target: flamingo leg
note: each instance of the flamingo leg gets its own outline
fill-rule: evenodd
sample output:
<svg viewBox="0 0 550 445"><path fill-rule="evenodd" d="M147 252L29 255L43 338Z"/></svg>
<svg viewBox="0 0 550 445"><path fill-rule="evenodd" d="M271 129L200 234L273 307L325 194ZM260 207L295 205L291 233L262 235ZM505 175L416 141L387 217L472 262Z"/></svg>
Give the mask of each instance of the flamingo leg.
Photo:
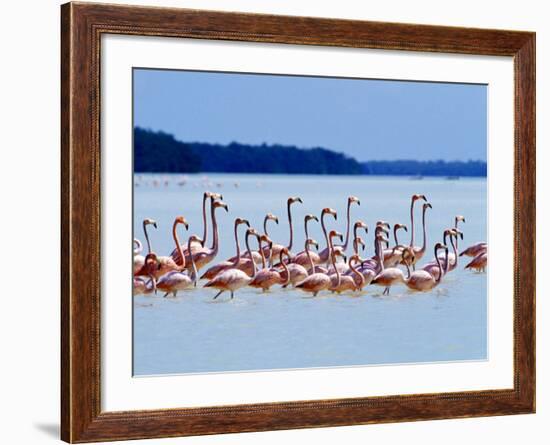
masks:
<svg viewBox="0 0 550 445"><path fill-rule="evenodd" d="M383 295L389 295L390 288L388 287L386 287L383 292Z"/></svg>
<svg viewBox="0 0 550 445"><path fill-rule="evenodd" d="M220 290L213 298L213 300L217 299L224 291L225 290Z"/></svg>
<svg viewBox="0 0 550 445"><path fill-rule="evenodd" d="M231 291L231 299L235 298L234 297L234 291Z"/></svg>
<svg viewBox="0 0 550 445"><path fill-rule="evenodd" d="M163 298L166 298L169 294L169 292L166 292L163 296Z"/></svg>

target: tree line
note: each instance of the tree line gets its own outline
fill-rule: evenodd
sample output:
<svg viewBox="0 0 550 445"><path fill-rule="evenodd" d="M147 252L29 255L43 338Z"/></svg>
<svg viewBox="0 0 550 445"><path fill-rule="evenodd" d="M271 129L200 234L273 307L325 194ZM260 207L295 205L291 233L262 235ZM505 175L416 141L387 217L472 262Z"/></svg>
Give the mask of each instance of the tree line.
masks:
<svg viewBox="0 0 550 445"><path fill-rule="evenodd" d="M155 132L138 127L134 129L134 172L169 173L197 173L201 172L234 173L269 173L292 174L341 175L367 175L452 176L486 176L486 163L481 161L460 162L400 160L392 161L370 161L362 163L344 154L320 147L305 149L293 146L273 145L251 145L234 142L228 145L193 142L182 142L175 139L173 135L162 132Z"/></svg>

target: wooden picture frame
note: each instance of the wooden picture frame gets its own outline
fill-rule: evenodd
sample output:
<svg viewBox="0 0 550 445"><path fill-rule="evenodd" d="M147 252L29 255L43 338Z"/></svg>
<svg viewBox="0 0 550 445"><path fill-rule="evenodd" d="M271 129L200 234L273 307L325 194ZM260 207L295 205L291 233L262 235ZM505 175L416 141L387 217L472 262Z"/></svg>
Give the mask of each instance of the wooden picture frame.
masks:
<svg viewBox="0 0 550 445"><path fill-rule="evenodd" d="M61 200L62 204L61 285L61 437L69 443L269 430L528 413L535 412L535 33L524 32L296 17L83 3L68 3L61 6L61 111ZM100 38L104 33L258 42L506 56L514 57L515 82L514 299L514 389L273 403L216 407L122 412L102 412L100 401L100 304L100 112Z"/></svg>

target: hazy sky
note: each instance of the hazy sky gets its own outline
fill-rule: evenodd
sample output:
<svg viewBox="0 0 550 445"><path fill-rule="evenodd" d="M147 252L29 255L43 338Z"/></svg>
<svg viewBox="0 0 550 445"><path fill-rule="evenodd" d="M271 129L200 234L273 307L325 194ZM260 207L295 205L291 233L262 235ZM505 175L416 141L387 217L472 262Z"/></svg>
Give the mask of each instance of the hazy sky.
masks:
<svg viewBox="0 0 550 445"><path fill-rule="evenodd" d="M306 148L320 146L348 154L361 161L373 159L462 160L486 160L487 91L484 85L453 84L350 79L193 72L134 69L134 125L172 133L178 140L227 144L233 141L252 144L276 143Z"/></svg>

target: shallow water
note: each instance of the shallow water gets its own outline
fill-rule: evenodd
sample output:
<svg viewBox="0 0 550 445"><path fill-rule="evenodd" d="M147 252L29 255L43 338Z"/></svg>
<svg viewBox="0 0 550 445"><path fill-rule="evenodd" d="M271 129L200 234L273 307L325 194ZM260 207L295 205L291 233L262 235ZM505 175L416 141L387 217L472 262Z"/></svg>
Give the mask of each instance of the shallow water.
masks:
<svg viewBox="0 0 550 445"><path fill-rule="evenodd" d="M203 288L182 292L175 299L159 296L134 296L134 375L279 369L487 359L487 320L486 275L462 270L467 260L460 259L459 267L447 275L435 290L425 293L412 293L403 286L392 287L390 296L381 296L381 288L369 286L360 294L321 294L316 298L297 290L274 288L268 294L252 288L240 289L232 301L226 293L213 301L216 290ZM428 250L420 264L433 260L432 244L441 240L442 230L453 225L456 213L464 215L467 222L460 227L465 235L458 248L486 239L486 179L447 180L442 178L417 180L398 177L346 177L261 175L161 175L137 174L134 199L134 233L144 242L141 222L146 216L158 221L158 230L150 229L153 250L160 254L168 255L175 246L170 231L176 215L184 215L190 224L190 232L202 236L202 194L203 190L220 191L229 207L229 213L218 211L220 231L220 251L215 263L234 255L233 220L238 216L246 218L261 232L265 213L271 212L279 216L280 225L270 223L268 230L274 242L288 243L289 233L286 212L286 198L299 195L303 201L292 206L295 234L293 251L304 250L303 216L307 213L319 215L322 207L331 207L339 211L336 222L327 217L327 227L345 232L347 195L357 195L361 200L361 206L352 206L352 220L361 219L368 223L367 249L362 256L373 256L373 229L377 220L410 224L409 208L412 193L425 193L434 208L427 212ZM417 203L415 218L415 246L422 243L420 207ZM312 235L324 248L324 239L319 225L313 221L309 226ZM408 243L410 234L400 231L400 241ZM180 225L180 240L187 237ZM208 243L213 239L210 227Z"/></svg>

